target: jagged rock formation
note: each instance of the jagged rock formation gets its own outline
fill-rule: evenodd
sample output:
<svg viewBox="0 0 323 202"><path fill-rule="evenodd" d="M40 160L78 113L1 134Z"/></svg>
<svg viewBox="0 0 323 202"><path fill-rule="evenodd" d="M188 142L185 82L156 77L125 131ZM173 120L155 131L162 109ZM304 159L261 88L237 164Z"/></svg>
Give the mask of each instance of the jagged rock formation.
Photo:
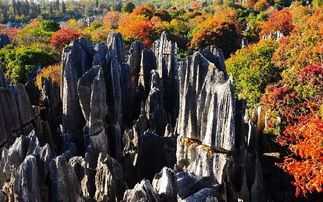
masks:
<svg viewBox="0 0 323 202"><path fill-rule="evenodd" d="M0 49L9 44L10 44L10 40L8 36L4 34L0 34Z"/></svg>
<svg viewBox="0 0 323 202"><path fill-rule="evenodd" d="M107 42L93 45L84 38L77 39L63 50L62 61L63 70L60 88L48 78L42 78L41 101L31 102L23 84L9 84L0 71L0 142L1 148L0 171L0 199L4 198L9 201L169 201L236 201L240 199L247 201L262 201L266 200L258 149L258 139L255 125L244 121L245 106L243 101L235 99L232 81L226 73L222 51L212 46L197 52L185 59L177 58L177 45L169 40L167 34L163 33L150 49L140 42L134 42L131 46L127 58L123 45L122 36L117 33L110 33Z"/></svg>

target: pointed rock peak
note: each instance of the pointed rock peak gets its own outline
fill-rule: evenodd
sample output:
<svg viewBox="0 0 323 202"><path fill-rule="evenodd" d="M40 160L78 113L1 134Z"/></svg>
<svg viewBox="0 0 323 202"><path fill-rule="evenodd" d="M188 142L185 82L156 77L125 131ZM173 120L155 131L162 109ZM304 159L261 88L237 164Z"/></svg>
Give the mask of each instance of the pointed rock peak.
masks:
<svg viewBox="0 0 323 202"><path fill-rule="evenodd" d="M162 42L163 40L168 41L168 37L169 37L168 33L165 31L163 31L160 38Z"/></svg>
<svg viewBox="0 0 323 202"><path fill-rule="evenodd" d="M84 51L89 55L87 56L94 57L92 56L96 53L95 52L93 45L83 37L82 37L78 39L77 39L72 42L71 41L71 46L74 47L81 46Z"/></svg>
<svg viewBox="0 0 323 202"><path fill-rule="evenodd" d="M107 46L110 51L110 53L111 57L116 58L118 62L118 63L123 64L125 63L124 48L123 44L122 35L119 33L110 33L107 38Z"/></svg>

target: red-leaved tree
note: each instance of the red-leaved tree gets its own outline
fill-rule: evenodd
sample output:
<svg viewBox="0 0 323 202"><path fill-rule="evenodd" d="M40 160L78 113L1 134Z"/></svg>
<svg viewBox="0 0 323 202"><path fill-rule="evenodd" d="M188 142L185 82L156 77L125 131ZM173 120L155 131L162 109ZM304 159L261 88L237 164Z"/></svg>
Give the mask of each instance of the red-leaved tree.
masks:
<svg viewBox="0 0 323 202"><path fill-rule="evenodd" d="M268 86L265 93L262 98L262 102L267 113L267 127L270 128L280 127L280 133L276 139L280 145L287 146L291 154L284 158L284 162L277 165L295 178L293 184L296 188L295 196L306 196L310 193L318 192L322 192L323 178L322 172L323 168L323 121L322 117L323 83L323 63L315 62L301 69L295 76L296 84L291 83L285 80L282 80L276 84ZM279 123L277 123L277 117L281 117Z"/></svg>
<svg viewBox="0 0 323 202"><path fill-rule="evenodd" d="M63 28L59 30L52 36L51 41L51 45L57 48L62 48L64 47L72 41L81 36L81 34L75 31L71 28Z"/></svg>
<svg viewBox="0 0 323 202"><path fill-rule="evenodd" d="M269 21L264 22L262 26L262 30L260 33L260 35L267 35L275 32L278 31L282 32L284 35L285 36L289 35L290 33L294 28L294 26L292 22L292 16L289 12L288 10L283 10L279 11L274 11L270 16L268 20Z"/></svg>

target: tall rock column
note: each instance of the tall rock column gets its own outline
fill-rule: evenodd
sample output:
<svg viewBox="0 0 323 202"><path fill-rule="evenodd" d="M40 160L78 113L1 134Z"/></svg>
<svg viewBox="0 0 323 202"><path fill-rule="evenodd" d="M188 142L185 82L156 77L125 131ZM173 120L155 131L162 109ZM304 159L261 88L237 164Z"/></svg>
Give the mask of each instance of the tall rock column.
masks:
<svg viewBox="0 0 323 202"><path fill-rule="evenodd" d="M154 42L152 49L155 53L157 60L157 71L162 79L164 88L164 103L166 111L171 114L171 121L174 126L175 124L178 112L178 104L179 100L178 95L178 73L177 56L176 58L177 50L177 44L172 42L168 40L168 36L166 32L162 32L160 39Z"/></svg>
<svg viewBox="0 0 323 202"><path fill-rule="evenodd" d="M82 38L72 42L71 46L64 48L62 58L63 69L61 83L61 95L63 107L63 114L62 121L64 132L72 133L77 131L83 128L84 124L84 119L82 115L81 109L78 98L77 89L77 83L79 78L81 78L84 73L91 68L92 64L92 58L94 54L94 50L91 44Z"/></svg>
<svg viewBox="0 0 323 202"><path fill-rule="evenodd" d="M181 73L179 79L179 84L181 88L179 93L180 97L179 117L178 117L176 130L179 135L177 147L177 164L185 170L203 176L210 176L219 183L223 182L223 177L226 170L227 163L230 157L229 154L234 146L235 136L234 108L235 104L232 81L228 79L224 70L222 53L214 47L210 47L196 53L190 58L180 64Z"/></svg>

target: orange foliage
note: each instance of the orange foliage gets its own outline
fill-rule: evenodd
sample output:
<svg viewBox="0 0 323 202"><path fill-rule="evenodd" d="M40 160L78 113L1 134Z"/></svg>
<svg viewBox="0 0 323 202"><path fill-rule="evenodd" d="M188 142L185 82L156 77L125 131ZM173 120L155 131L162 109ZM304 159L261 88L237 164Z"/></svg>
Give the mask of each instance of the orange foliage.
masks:
<svg viewBox="0 0 323 202"><path fill-rule="evenodd" d="M262 26L262 30L260 33L260 35L267 35L271 33L273 33L279 30L281 32L286 36L290 34L290 33L294 28L294 26L292 22L292 16L289 12L288 10L283 10L279 11L274 11L270 16L268 20L269 21L264 22Z"/></svg>
<svg viewBox="0 0 323 202"><path fill-rule="evenodd" d="M254 6L254 10L259 11L263 11L267 9L268 7L269 9L270 3L266 0L259 0Z"/></svg>
<svg viewBox="0 0 323 202"><path fill-rule="evenodd" d="M97 43L100 42L105 42L109 33L113 31L110 28L106 27L99 27L101 28L92 31L91 34L91 39L92 41Z"/></svg>
<svg viewBox="0 0 323 202"><path fill-rule="evenodd" d="M215 17L211 17L209 18L208 18L199 25L197 27L198 30L194 33L191 42L190 41L191 48L196 49L203 47L205 47L211 45L215 45L223 50L225 56L228 57L232 52L236 50L237 46L237 41L238 37L239 37L234 23L225 22L220 19L214 18Z"/></svg>
<svg viewBox="0 0 323 202"><path fill-rule="evenodd" d="M194 2L191 2L190 7L194 9L196 9L200 8L201 4L200 6L200 2L196 1L192 1Z"/></svg>
<svg viewBox="0 0 323 202"><path fill-rule="evenodd" d="M57 48L62 48L66 45L68 44L75 39L81 36L80 35L80 34L73 30L74 29L68 28L63 28L59 30L52 36L51 41L51 45Z"/></svg>
<svg viewBox="0 0 323 202"><path fill-rule="evenodd" d="M323 120L317 110L313 109L313 105L318 105L314 102L308 102L305 107L310 108L310 113L299 117L297 123L287 126L283 136L278 136L277 140L283 145L288 145L289 149L297 156L301 158L289 157L285 158L284 163L278 165L291 175L293 175L295 180L292 184L297 187L295 195L298 196L302 193L305 197L308 193L312 193L315 191L322 192L323 178L323 151L322 147L323 139Z"/></svg>
<svg viewBox="0 0 323 202"><path fill-rule="evenodd" d="M139 15L135 15L131 14L121 18L119 22L119 26L118 30L123 36L126 41L131 41L138 40L143 41L146 45L150 46L152 43L153 26L154 26L152 22L148 20L145 16Z"/></svg>
<svg viewBox="0 0 323 202"><path fill-rule="evenodd" d="M133 10L132 14L135 15L142 15L148 18L149 19L151 19L153 16L155 12L155 11L151 6L147 5L144 5L137 7Z"/></svg>
<svg viewBox="0 0 323 202"><path fill-rule="evenodd" d="M223 21L231 23L234 23L238 32L240 33L241 29L242 31L242 26L239 22L238 17L238 15L235 9L231 8L227 7L229 8L221 8L216 10L214 16L216 18Z"/></svg>
<svg viewBox="0 0 323 202"><path fill-rule="evenodd" d="M112 12L108 12L103 19L103 24L109 28L112 29L116 29L118 27L118 23L121 17L120 13L116 11L110 11Z"/></svg>
<svg viewBox="0 0 323 202"><path fill-rule="evenodd" d="M247 7L249 8L253 8L255 4L257 1L258 0L246 0Z"/></svg>
<svg viewBox="0 0 323 202"><path fill-rule="evenodd" d="M295 28L291 35L280 40L279 47L275 52L272 59L276 66L282 68L291 68L299 70L301 68L313 62L321 60L323 56L321 51L319 47L323 44L323 38L322 36L323 32L323 28L322 24L323 20L323 9L318 10L311 16L306 15L302 21L304 23L299 23ZM287 76L287 78L291 76Z"/></svg>
<svg viewBox="0 0 323 202"><path fill-rule="evenodd" d="M49 78L55 83L59 86L60 85L62 70L62 66L58 64L54 65L51 65L47 67L43 68L37 76L35 81L35 85L40 89L42 88L42 78Z"/></svg>

